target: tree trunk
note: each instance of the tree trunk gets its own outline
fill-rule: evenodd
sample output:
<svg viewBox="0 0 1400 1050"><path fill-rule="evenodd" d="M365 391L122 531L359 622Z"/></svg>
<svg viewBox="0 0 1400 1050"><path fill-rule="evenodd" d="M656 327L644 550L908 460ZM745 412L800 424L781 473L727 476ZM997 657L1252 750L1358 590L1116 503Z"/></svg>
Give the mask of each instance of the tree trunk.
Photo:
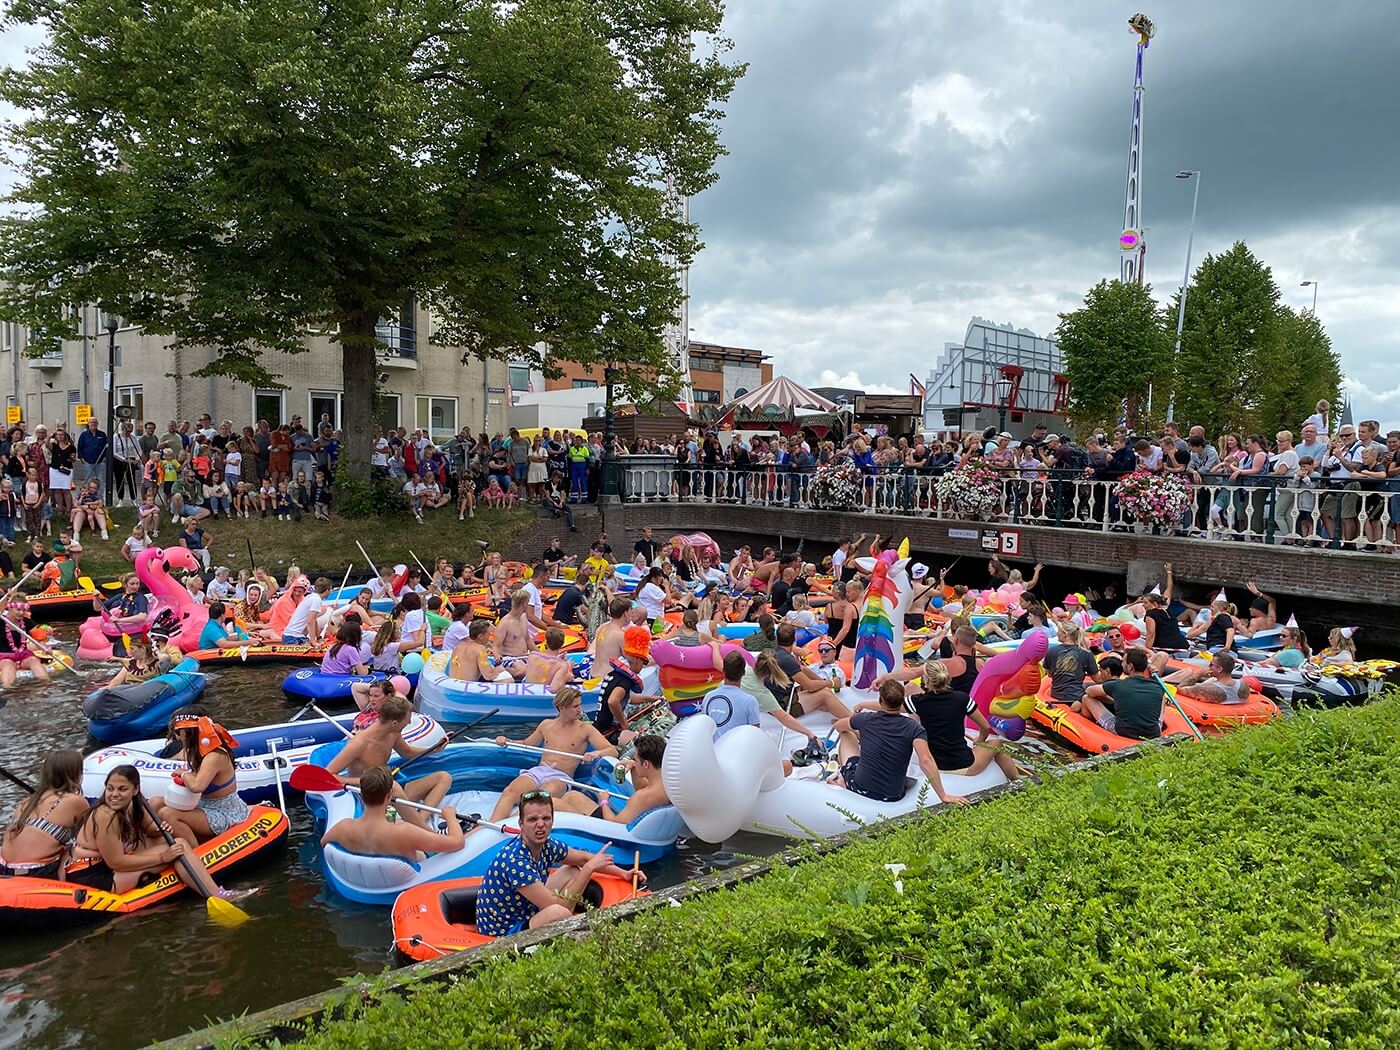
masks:
<svg viewBox="0 0 1400 1050"><path fill-rule="evenodd" d="M376 362L375 342L376 312L361 308L343 309L338 321L343 357L343 382L342 427L345 437L341 458L348 476L361 481L369 476L373 419L373 396Z"/></svg>

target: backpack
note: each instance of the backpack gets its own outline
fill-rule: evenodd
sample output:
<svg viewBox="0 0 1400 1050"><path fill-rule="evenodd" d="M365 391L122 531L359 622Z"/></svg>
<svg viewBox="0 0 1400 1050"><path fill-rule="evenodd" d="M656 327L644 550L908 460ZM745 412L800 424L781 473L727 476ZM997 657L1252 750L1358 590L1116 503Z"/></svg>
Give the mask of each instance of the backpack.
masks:
<svg viewBox="0 0 1400 1050"><path fill-rule="evenodd" d="M1063 464L1064 469L1082 470L1090 466L1090 459L1086 450L1075 444L1066 441L1065 446L1066 454Z"/></svg>

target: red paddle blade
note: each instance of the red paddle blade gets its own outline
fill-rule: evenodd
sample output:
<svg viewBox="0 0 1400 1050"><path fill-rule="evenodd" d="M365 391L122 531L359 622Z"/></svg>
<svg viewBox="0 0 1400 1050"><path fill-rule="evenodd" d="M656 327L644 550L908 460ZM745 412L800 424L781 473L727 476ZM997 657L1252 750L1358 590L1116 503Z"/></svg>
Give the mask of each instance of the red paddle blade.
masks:
<svg viewBox="0 0 1400 1050"><path fill-rule="evenodd" d="M303 792L341 791L344 786L337 777L323 767L308 764L297 766L293 769L289 782L292 789Z"/></svg>

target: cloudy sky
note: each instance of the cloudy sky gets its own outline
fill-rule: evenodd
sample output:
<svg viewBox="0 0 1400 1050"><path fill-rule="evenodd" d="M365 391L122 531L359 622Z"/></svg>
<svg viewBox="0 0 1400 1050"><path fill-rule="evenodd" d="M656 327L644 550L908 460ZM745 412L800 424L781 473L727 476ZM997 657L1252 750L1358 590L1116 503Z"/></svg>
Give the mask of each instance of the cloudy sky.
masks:
<svg viewBox="0 0 1400 1050"><path fill-rule="evenodd" d="M1183 167L1203 171L1194 258L1243 238L1271 269L1287 304L1311 306L1306 278L1320 282L1317 310L1342 355L1356 416L1400 426L1400 142L1393 109L1400 94L1400 65L1393 60L1400 6L1286 1L1229 4L1183 0L1153 9L1146 2L1051 5L1026 0L851 2L832 0L731 0L727 29L749 70L728 107L719 183L691 204L707 245L691 273L693 339L762 348L779 370L804 381L907 390L908 372L924 377L945 341L959 341L972 314L1047 334L1098 278L1117 274L1135 39L1125 22L1139 8L1157 20L1157 35L1147 53L1144 208L1148 245L1147 277L1164 300L1182 280L1192 185L1172 178Z"/></svg>

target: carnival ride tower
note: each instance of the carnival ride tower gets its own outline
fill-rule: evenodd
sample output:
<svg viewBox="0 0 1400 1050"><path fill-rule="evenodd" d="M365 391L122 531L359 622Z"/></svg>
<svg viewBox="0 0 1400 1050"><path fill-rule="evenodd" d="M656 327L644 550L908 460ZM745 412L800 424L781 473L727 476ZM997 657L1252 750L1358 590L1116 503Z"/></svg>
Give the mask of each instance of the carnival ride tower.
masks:
<svg viewBox="0 0 1400 1050"><path fill-rule="evenodd" d="M1143 284L1146 247L1142 205L1142 177L1144 98L1143 71L1145 53L1155 33L1155 25L1145 14L1136 13L1128 21L1128 25L1138 36L1133 87L1130 136L1122 233L1120 237L1120 278L1125 283Z"/></svg>
<svg viewBox="0 0 1400 1050"><path fill-rule="evenodd" d="M672 259L676 278L682 293L682 299L676 318L665 329L663 335L670 368L679 380L677 403L687 415L694 410L689 353L688 294L688 267L678 259ZM668 174L666 181L666 196L668 205L682 222L689 222L689 199L677 190L673 177Z"/></svg>

